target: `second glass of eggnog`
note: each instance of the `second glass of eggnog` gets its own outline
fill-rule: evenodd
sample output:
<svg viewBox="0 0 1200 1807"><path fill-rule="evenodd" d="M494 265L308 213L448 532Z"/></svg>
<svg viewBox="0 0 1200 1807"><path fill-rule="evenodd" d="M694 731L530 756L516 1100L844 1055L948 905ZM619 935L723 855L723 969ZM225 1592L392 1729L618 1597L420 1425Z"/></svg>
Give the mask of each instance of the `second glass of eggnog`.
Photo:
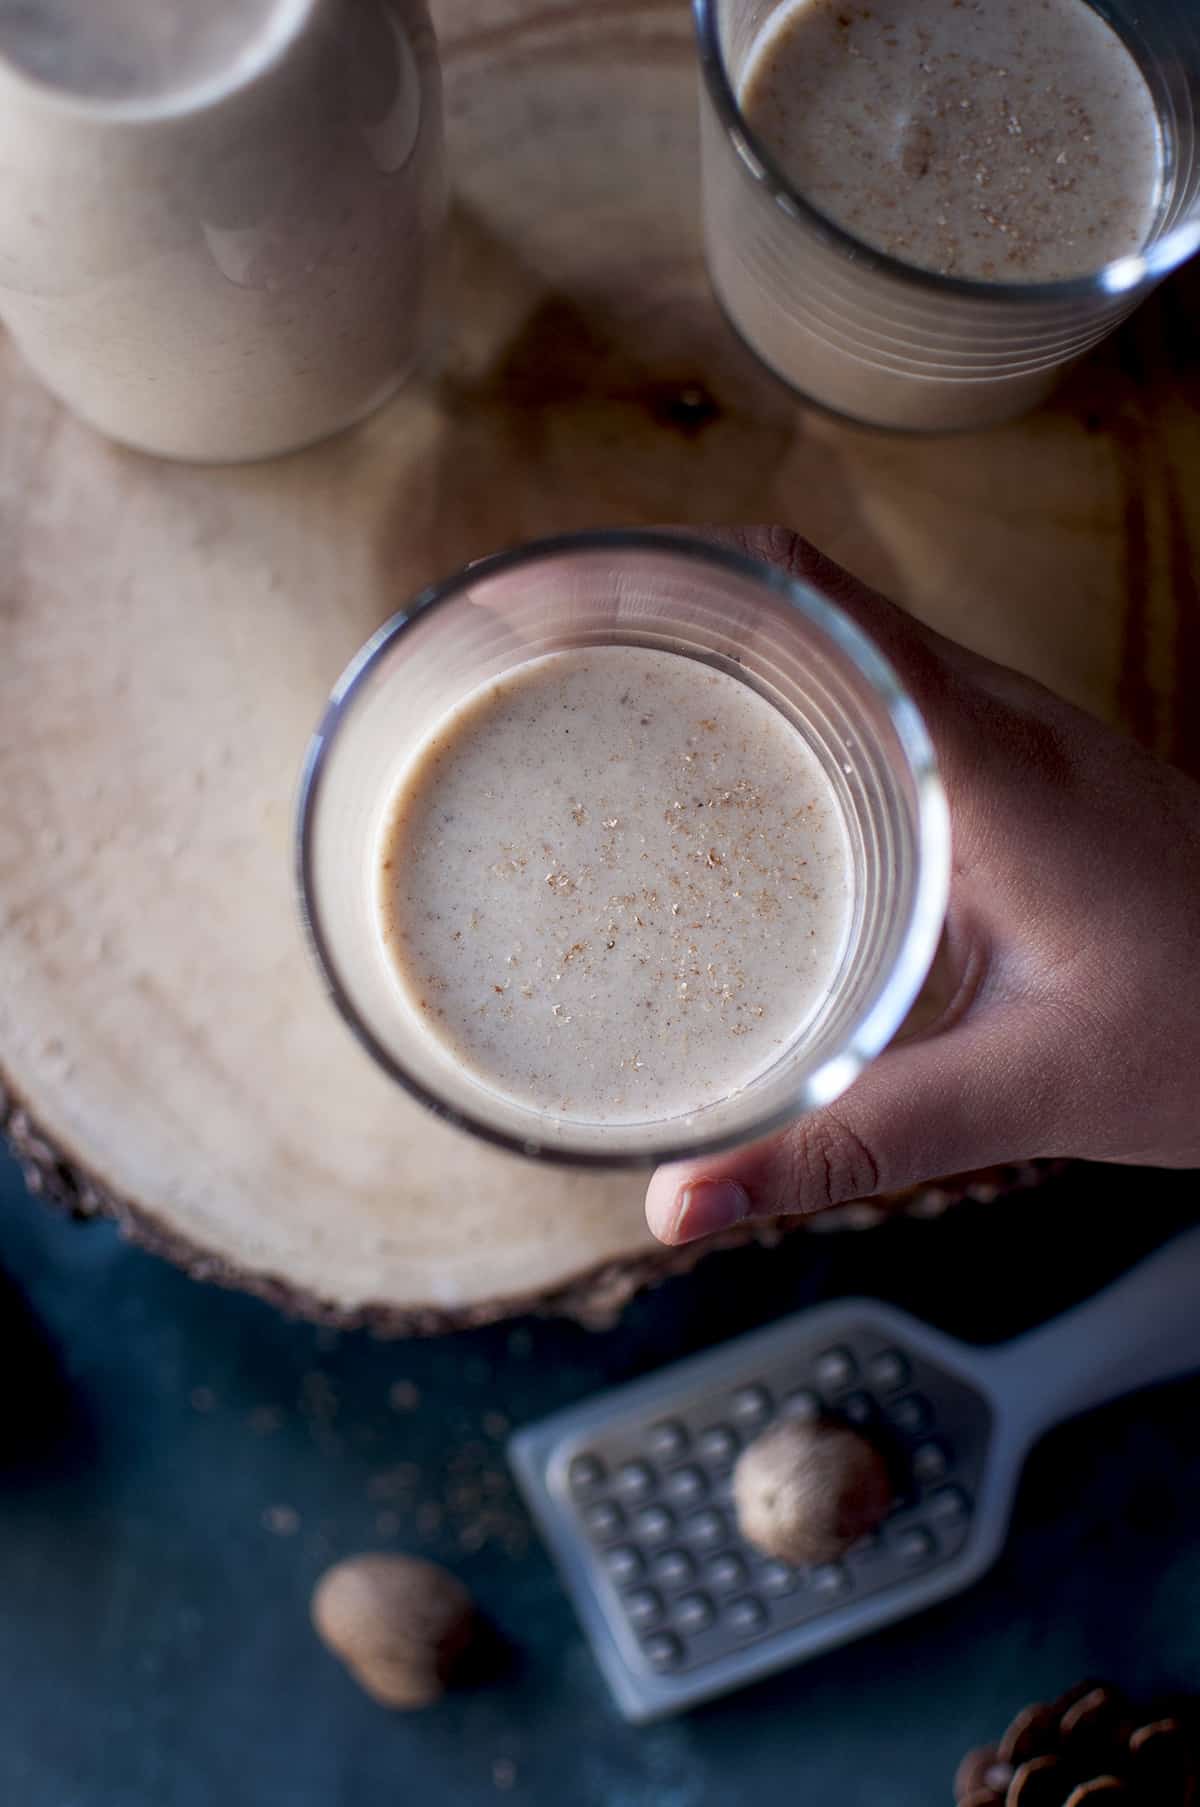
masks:
<svg viewBox="0 0 1200 1807"><path fill-rule="evenodd" d="M1040 402L1063 371L1115 326L1157 282L1200 246L1200 10L1180 0L876 0L694 0L702 71L702 182L708 263L716 295L736 330L767 365L810 400L871 425L926 430L979 428L1012 417Z"/></svg>

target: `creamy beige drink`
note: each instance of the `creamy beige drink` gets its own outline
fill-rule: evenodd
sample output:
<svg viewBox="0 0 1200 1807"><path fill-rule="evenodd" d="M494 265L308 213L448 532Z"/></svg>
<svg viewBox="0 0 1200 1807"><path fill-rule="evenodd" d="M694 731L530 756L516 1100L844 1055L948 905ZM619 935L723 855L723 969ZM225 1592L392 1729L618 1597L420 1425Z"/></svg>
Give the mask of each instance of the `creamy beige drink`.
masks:
<svg viewBox="0 0 1200 1807"><path fill-rule="evenodd" d="M516 1154L587 1165L676 1159L761 1136L837 1098L892 1038L922 986L942 927L949 872L949 818L921 717L876 648L820 593L728 548L674 534L626 531L568 536L481 559L401 610L365 644L336 685L307 750L298 800L296 862L306 935L332 1002L379 1069L442 1116Z"/></svg>
<svg viewBox="0 0 1200 1807"><path fill-rule="evenodd" d="M808 397L870 424L919 429L970 428L1004 420L1040 402L1063 369L1114 326L1153 279L1140 257L1178 203L1180 172L1168 156L1151 87L1130 50L1087 0L788 0L773 9L754 0L698 0L709 90L702 139L707 251L714 286L731 320L764 361ZM743 123L770 166L739 136Z"/></svg>
<svg viewBox="0 0 1200 1807"><path fill-rule="evenodd" d="M1083 0L794 0L772 15L748 56L740 96L746 119L804 198L865 243L907 263L946 274L1000 282L1049 281L1087 274L1145 244L1160 195L1162 154L1158 115L1144 76L1118 36Z"/></svg>
<svg viewBox="0 0 1200 1807"><path fill-rule="evenodd" d="M114 437L167 456L219 460L257 457L303 445L359 418L410 374L428 347L436 305L437 248L445 201L438 72L424 0L0 0L0 316L39 375L79 414Z"/></svg>
<svg viewBox="0 0 1200 1807"><path fill-rule="evenodd" d="M783 714L738 679L681 655L623 644L548 654L491 681L452 711L409 762L386 820L378 857L378 921L392 973L410 1016L486 1089L561 1120L618 1125L680 1116L731 1095L793 1048L829 993L849 939L852 902L848 827L818 758Z"/></svg>

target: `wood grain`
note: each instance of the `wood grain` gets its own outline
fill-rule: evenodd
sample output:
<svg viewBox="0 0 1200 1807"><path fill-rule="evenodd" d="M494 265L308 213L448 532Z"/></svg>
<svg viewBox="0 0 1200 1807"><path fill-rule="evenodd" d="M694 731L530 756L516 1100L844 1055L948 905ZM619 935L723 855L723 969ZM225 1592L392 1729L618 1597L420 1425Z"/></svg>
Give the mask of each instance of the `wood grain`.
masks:
<svg viewBox="0 0 1200 1807"><path fill-rule="evenodd" d="M1177 278L1034 419L986 436L922 440L869 433L801 408L735 344L708 297L695 213L695 68L686 6L635 0L589 6L444 0L439 10L457 198L454 296L445 374L331 445L271 465L223 470L161 465L106 445L66 416L0 346L0 1056L8 1122L36 1179L83 1209L105 1209L195 1267L309 1309L395 1328L433 1328L540 1300L603 1314L663 1263L643 1228L638 1177L585 1178L505 1160L429 1120L374 1072L325 1003L300 941L291 883L290 820L299 758L330 683L363 637L415 589L467 559L537 533L628 522L784 521L947 632L1020 667L1200 771L1200 726L1186 679L1200 653L1200 378L1195 275Z"/></svg>

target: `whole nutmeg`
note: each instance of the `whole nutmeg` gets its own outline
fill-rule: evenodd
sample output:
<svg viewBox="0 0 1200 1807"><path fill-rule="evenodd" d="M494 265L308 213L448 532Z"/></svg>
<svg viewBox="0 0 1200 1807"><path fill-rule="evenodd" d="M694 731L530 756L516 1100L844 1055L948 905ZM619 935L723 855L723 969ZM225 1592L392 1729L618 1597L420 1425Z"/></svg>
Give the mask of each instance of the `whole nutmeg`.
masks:
<svg viewBox="0 0 1200 1807"><path fill-rule="evenodd" d="M791 1565L829 1561L839 1556L884 1519L894 1492L886 1458L872 1443L846 1426L825 1420L812 1423L784 1420L767 1430L741 1453L733 1474L733 1496L741 1535L761 1552Z"/></svg>
<svg viewBox="0 0 1200 1807"><path fill-rule="evenodd" d="M442 1694L454 1667L473 1636L474 1612L470 1594L454 1576L432 1563L400 1555L365 1554L341 1560L321 1575L312 1595L311 1614L314 1629L371 1697L387 1707L412 1709L428 1705Z"/></svg>

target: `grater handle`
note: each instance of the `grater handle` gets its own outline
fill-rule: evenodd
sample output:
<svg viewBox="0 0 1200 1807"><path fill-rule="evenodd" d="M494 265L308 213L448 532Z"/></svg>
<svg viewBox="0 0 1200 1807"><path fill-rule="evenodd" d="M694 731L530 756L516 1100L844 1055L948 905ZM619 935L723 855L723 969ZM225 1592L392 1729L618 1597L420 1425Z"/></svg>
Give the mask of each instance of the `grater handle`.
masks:
<svg viewBox="0 0 1200 1807"><path fill-rule="evenodd" d="M1177 1236L1099 1294L1047 1324L984 1356L983 1365L998 1404L1016 1437L1027 1445L1057 1423L1128 1394L1200 1368L1200 1227Z"/></svg>

